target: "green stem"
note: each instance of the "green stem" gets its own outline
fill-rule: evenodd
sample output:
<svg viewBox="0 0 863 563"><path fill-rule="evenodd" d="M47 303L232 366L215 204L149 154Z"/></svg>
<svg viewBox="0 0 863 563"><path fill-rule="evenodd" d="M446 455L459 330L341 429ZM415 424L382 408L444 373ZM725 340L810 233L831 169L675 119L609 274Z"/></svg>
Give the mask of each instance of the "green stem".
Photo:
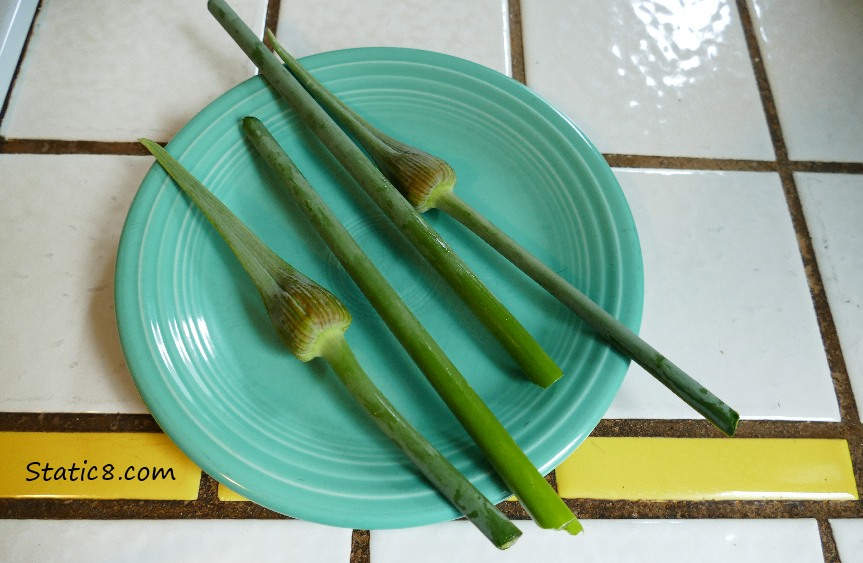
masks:
<svg viewBox="0 0 863 563"><path fill-rule="evenodd" d="M453 193L454 172L440 183L425 180L442 177L441 170L448 166L438 158L398 142L371 125L319 82L294 58L281 46L273 34L268 31L268 37L275 51L289 69L320 104L366 148L379 166L407 200L420 211L437 207L463 224L512 262L594 328L596 332L638 364L699 413L729 436L735 433L739 415L726 404L574 287L537 259L503 232L472 209ZM404 172L396 161L410 163L409 175ZM416 158L416 153L422 153L422 158Z"/></svg>
<svg viewBox="0 0 863 563"><path fill-rule="evenodd" d="M413 314L396 292L307 181L265 126L257 118L247 117L242 121L247 137L298 203L310 222L403 346L506 484L542 528L567 529L574 534L581 530L581 525L559 496L537 470L507 431Z"/></svg>
<svg viewBox="0 0 863 563"><path fill-rule="evenodd" d="M152 153L181 189L202 212L236 255L262 295L269 311L275 298L279 304L294 310L295 314L270 315L274 326L293 352L297 347L296 338L314 343L304 347L309 354L296 354L303 362L319 356L329 363L347 390L384 433L393 440L429 481L447 499L499 548L504 549L512 545L521 534L520 530L509 520L402 416L375 385L360 366L343 336L351 317L342 303L328 291L303 275L281 259L255 235L217 198L198 181L160 145L147 139L141 139L141 143Z"/></svg>
<svg viewBox="0 0 863 563"><path fill-rule="evenodd" d="M437 200L437 207L461 223L489 244L594 328L597 333L633 360L728 436L734 436L739 418L739 414L657 351L620 321L607 312L473 209L452 191Z"/></svg>
<svg viewBox="0 0 863 563"><path fill-rule="evenodd" d="M521 531L492 504L442 455L401 415L367 376L341 334L333 334L322 350L322 355L354 398L388 437L397 443L424 475L453 505L482 531L495 546L502 549L510 547L521 536Z"/></svg>
<svg viewBox="0 0 863 563"><path fill-rule="evenodd" d="M149 139L142 139L138 141L146 147L159 163L204 215L226 242L255 283L256 287L269 291L275 288L278 269L283 266L262 242L219 200L215 197L159 144Z"/></svg>
<svg viewBox="0 0 863 563"><path fill-rule="evenodd" d="M546 388L563 375L561 370L528 332L455 253L439 235L399 193L365 154L315 101L296 79L265 46L223 0L209 0L208 8L217 20L259 69L271 86L287 100L297 115L320 140L365 191L378 207L424 257L442 276L511 355L530 380Z"/></svg>

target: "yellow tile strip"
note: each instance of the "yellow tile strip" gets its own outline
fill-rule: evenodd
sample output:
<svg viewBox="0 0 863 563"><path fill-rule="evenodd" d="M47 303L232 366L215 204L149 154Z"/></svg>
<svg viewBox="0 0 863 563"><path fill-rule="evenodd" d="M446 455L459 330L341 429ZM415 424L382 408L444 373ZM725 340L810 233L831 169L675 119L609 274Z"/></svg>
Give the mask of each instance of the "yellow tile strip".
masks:
<svg viewBox="0 0 863 563"><path fill-rule="evenodd" d="M218 491L217 495L219 500L224 501L248 501L248 499L232 490L220 483L219 483L218 487Z"/></svg>
<svg viewBox="0 0 863 563"><path fill-rule="evenodd" d="M621 500L737 500L771 499L818 500L855 500L858 496L848 444L844 439L741 439L631 438L595 437L586 440L556 471L558 490L561 497Z"/></svg>
<svg viewBox="0 0 863 563"><path fill-rule="evenodd" d="M192 500L197 498L202 471L180 451L167 436L157 433L118 433L0 432L0 449L3 453L0 465L0 497L24 498L29 497L44 497L106 499Z"/></svg>

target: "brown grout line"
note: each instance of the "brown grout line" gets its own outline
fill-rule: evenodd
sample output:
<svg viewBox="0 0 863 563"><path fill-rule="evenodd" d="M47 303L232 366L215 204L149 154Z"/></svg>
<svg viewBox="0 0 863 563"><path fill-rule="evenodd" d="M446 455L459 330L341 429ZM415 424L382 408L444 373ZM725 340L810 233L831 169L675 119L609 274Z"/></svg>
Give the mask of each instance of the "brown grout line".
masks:
<svg viewBox="0 0 863 563"><path fill-rule="evenodd" d="M841 563L836 544L829 521L825 518L818 518L818 527L822 545L822 550L825 563Z"/></svg>
<svg viewBox="0 0 863 563"><path fill-rule="evenodd" d="M863 174L863 162L834 162L812 161L789 161L788 168L793 172L811 172L822 173L845 174Z"/></svg>
<svg viewBox="0 0 863 563"><path fill-rule="evenodd" d="M737 171L776 172L780 169L775 161L648 155L635 155L608 153L603 155L607 163L613 168ZM136 141L121 142L81 140L33 139L0 139L0 153L13 154L84 154L107 155L134 155L147 156L150 154ZM855 163L808 161L791 161L787 167L794 172L807 172L845 174L863 174L863 162Z"/></svg>
<svg viewBox="0 0 863 563"><path fill-rule="evenodd" d="M161 429L150 414L96 413L70 413L0 412L0 431L41 432L149 432L162 433Z"/></svg>
<svg viewBox="0 0 863 563"><path fill-rule="evenodd" d="M371 559L370 554L370 532L367 530L359 530L355 529L352 533L352 542L349 563L370 563Z"/></svg>
<svg viewBox="0 0 863 563"><path fill-rule="evenodd" d="M736 0L745 38L775 153L778 172L796 236L824 346L842 421L852 458L852 463L859 494L863 489L863 466L863 427L860 423L856 401L850 383L850 379L839 342L836 328L815 255L810 233L806 221L793 173L803 171L815 171L837 173L862 173L863 169L860 164L814 163L794 162L790 161L777 109L757 37L753 20L745 0ZM828 519L832 516L829 509L822 506L816 507L822 550L826 562L839 561L834 538ZM850 505L853 509L848 516L858 518L863 517L863 500L859 499Z"/></svg>
<svg viewBox="0 0 863 563"><path fill-rule="evenodd" d="M855 425L859 424L858 408L850 385L850 380L839 343L835 325L826 295L793 173L778 113L752 18L745 0L738 0L737 2L745 37L775 152L779 174L801 255L830 368L842 420Z"/></svg>
<svg viewBox="0 0 863 563"><path fill-rule="evenodd" d="M648 419L603 419L591 433L590 437L655 437L726 439L724 434L707 421L699 419L670 419L666 420ZM735 437L740 438L819 439L847 439L849 435L846 423L826 422L778 420L742 420L739 424Z"/></svg>
<svg viewBox="0 0 863 563"><path fill-rule="evenodd" d="M582 519L749 519L813 518L823 520L842 518L863 518L863 506L855 501L795 500L698 500L692 501L666 500L660 501L588 499L564 499L566 504ZM0 518L23 519L80 519L83 513L90 519L291 519L250 501L226 501L210 500L206 492L203 499L188 501L70 499L52 498L0 498ZM529 516L518 501L503 501L497 506L509 518L515 520L528 520ZM357 548L369 547L363 539L365 531L357 528Z"/></svg>
<svg viewBox="0 0 863 563"><path fill-rule="evenodd" d="M609 153L603 155L609 166L613 168L648 168L686 170L748 171L767 172L776 172L777 164L772 161L690 157L618 154Z"/></svg>
<svg viewBox="0 0 863 563"><path fill-rule="evenodd" d="M21 519L77 520L81 518L103 520L130 519L156 520L161 519L290 519L290 517L279 514L254 503L245 501L232 501L228 502L196 500L192 501L172 500L108 500L45 498L0 498L0 518Z"/></svg>
<svg viewBox="0 0 863 563"><path fill-rule="evenodd" d="M13 154L57 155L74 154L109 155L148 155L146 149L136 141L121 142L76 140L28 139L0 139L0 153Z"/></svg>
<svg viewBox="0 0 863 563"><path fill-rule="evenodd" d="M827 517L863 517L860 503L838 503L781 501L649 502L568 500L582 518L692 518L747 517L773 518L817 516L826 561L839 560ZM70 501L59 499L0 499L0 515L16 518L79 518L82 512L98 518L285 518L253 503L217 501L217 482L203 472L198 501ZM777 162L606 154L610 165L615 167L761 171L778 171L787 175L794 171L863 174L863 163L788 162L780 129L772 130L775 146L781 145L783 152L777 151ZM47 431L161 431L150 415L49 413L0 413L0 430ZM41 140L0 140L0 153L25 154L147 154L137 143ZM601 422L593 434L603 436L649 436L714 437L719 436L709 424L700 421L609 420ZM742 437L854 437L862 444L860 425L854 425L850 433L843 430L848 424L784 421L743 421L737 434ZM519 0L509 0L510 43L513 79L526 83ZM366 563L370 560L369 531L353 530L350 562ZM519 503L503 502L501 508L510 518L527 519L527 515ZM271 0L268 5L266 25L274 30L278 21L280 1ZM862 464L860 447L852 447L859 484ZM0 121L6 110L7 98L0 113ZM750 21L747 35L752 34Z"/></svg>
<svg viewBox="0 0 863 563"><path fill-rule="evenodd" d="M521 83L526 85L526 74L524 58L524 49L522 28L520 0L508 0L508 7L509 40L512 78Z"/></svg>
<svg viewBox="0 0 863 563"><path fill-rule="evenodd" d="M17 432L163 432L150 414L94 413L61 413L0 412L0 431ZM603 419L590 435L597 437L664 437L725 439L723 435L708 422L700 419ZM775 420L742 420L735 436L743 438L793 438L802 439L819 438L830 439L845 438L859 434L863 439L863 431L857 432L861 425L853 425L850 431L847 423L807 421Z"/></svg>
<svg viewBox="0 0 863 563"><path fill-rule="evenodd" d="M218 498L218 493L219 483L205 472L202 470L198 497L197 501L210 504L220 502Z"/></svg>
<svg viewBox="0 0 863 563"><path fill-rule="evenodd" d="M276 33L280 12L281 4L280 0L270 0L268 3L265 24L265 29L269 29ZM265 36L264 41L268 47L271 47Z"/></svg>

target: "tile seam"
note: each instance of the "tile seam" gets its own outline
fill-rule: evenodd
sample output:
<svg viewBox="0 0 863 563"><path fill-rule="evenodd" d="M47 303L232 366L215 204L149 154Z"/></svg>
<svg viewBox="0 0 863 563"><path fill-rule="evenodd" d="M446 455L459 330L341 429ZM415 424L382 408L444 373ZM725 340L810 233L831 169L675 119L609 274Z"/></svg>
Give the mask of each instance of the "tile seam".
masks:
<svg viewBox="0 0 863 563"><path fill-rule="evenodd" d="M859 502L851 501L797 500L648 500L568 499L563 501L582 519L773 519L803 518L824 519L863 518L863 511ZM179 500L76 499L52 498L1 498L0 503L0 519L37 519L78 520L86 513L86 519L112 520L117 519L292 519L249 501ZM498 505L503 513L513 520L529 520L529 516L517 501L503 501Z"/></svg>
<svg viewBox="0 0 863 563"><path fill-rule="evenodd" d="M817 520L819 534L822 546L822 553L825 563L841 563L838 550L829 520L829 518L819 517Z"/></svg>
<svg viewBox="0 0 863 563"><path fill-rule="evenodd" d="M781 171L780 164L775 161L765 161L761 160L663 155L608 153L603 153L604 160L613 168L736 171L772 172L777 173ZM147 151L136 141L113 141L12 138L0 138L0 153L9 154L26 154L47 155L70 154L95 155L148 155ZM784 168L792 172L804 172L855 175L863 174L863 162L807 161L789 161L784 164Z"/></svg>
<svg viewBox="0 0 863 563"><path fill-rule="evenodd" d="M823 285L808 227L794 177L778 112L752 17L746 0L736 0L745 38L775 153L777 168L794 230L797 237L798 247L802 259L830 370L835 393L838 399L841 420L853 424L860 422L856 402L850 387L850 381L830 308Z"/></svg>
<svg viewBox="0 0 863 563"><path fill-rule="evenodd" d="M745 39L769 131L773 143L777 167L808 283L839 409L840 419L844 424L859 495L861 484L863 453L863 440L859 440L863 432L856 402L850 383L850 379L839 342L837 332L815 255L810 233L807 225L794 175L801 165L790 161L775 101L755 28L755 23L749 10L746 0L736 0ZM824 523L826 509L820 508L819 533L825 562L837 559L835 540L829 525ZM854 503L859 518L863 501L862 497Z"/></svg>
<svg viewBox="0 0 863 563"><path fill-rule="evenodd" d="M507 6L508 10L509 39L510 55L510 66L513 79L521 83L526 85L526 71L524 59L524 46L522 28L521 9L520 0L508 0Z"/></svg>
<svg viewBox="0 0 863 563"><path fill-rule="evenodd" d="M623 518L699 518L722 517L745 518L752 510L756 514L748 517L812 517L816 512L826 556L836 551L826 517L863 517L859 503L851 509L846 505L825 511L821 502L764 502L745 501L687 502L661 503L637 501L619 502L595 502L576 500L568 503L581 510L580 517ZM123 501L79 501L71 504L57 499L0 501L0 513L6 518L29 513L38 517L78 519L89 508L96 517L117 518L133 517L142 519L165 518L283 518L279 515L250 503L242 503L238 506L213 501L206 487L213 488L215 481L204 474L198 501L188 502L160 501L138 501L130 507ZM722 159L698 159L656 156L606 155L606 159L620 167L648 168L777 171L788 176L796 193L791 174L796 171L863 174L863 163L789 162L785 152L784 160L777 155L777 161L737 161ZM160 431L149 415L53 413L0 413L0 429L11 430L124 431ZM35 140L0 140L0 153L15 154L145 154L135 143L83 141ZM862 434L858 424L845 433L837 423L814 423L791 421L743 421L740 435L785 436L789 428L795 436L848 436L856 466L860 466L860 451L851 442L852 436L859 441ZM644 436L659 431L667 432L682 421L614 421L602 422L598 428L600 435ZM521 83L526 83L519 0L509 0L510 40L513 74ZM354 530L355 546L351 551L351 561L368 562L370 557L367 531ZM41 7L40 2L7 96L0 111L0 122L4 116ZM681 436L709 435L710 428L695 421L683 421ZM274 29L278 20L280 4L279 0L269 0L266 20ZM514 518L527 519L518 503L503 502L504 510Z"/></svg>

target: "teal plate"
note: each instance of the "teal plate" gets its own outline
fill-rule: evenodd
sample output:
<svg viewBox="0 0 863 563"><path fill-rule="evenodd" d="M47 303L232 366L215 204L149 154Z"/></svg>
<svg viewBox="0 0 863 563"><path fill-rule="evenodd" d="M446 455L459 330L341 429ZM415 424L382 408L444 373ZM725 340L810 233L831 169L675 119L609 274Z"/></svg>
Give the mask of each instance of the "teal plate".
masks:
<svg viewBox="0 0 863 563"><path fill-rule="evenodd" d="M320 360L303 364L290 355L273 333L256 290L224 243L157 165L147 173L130 209L121 238L116 275L116 307L122 345L136 385L159 425L196 464L230 489L274 511L310 521L358 529L404 528L448 520L459 516L372 425ZM572 314L453 220L434 211L425 216L564 369L565 376L546 391L527 382L507 355L401 237L259 76L231 88L192 119L169 144L167 149L288 262L341 297L355 317L346 337L366 370L401 412L495 503L509 496L464 432L242 136L239 120L248 114L260 118L540 470L546 474L567 457L596 426L620 387L629 363L602 343ZM639 326L643 302L642 265L637 235L627 202L605 160L571 121L523 85L477 64L431 52L389 48L364 48L325 53L304 59L304 64L325 84L382 130L449 160L459 176L456 193L634 330Z"/></svg>

